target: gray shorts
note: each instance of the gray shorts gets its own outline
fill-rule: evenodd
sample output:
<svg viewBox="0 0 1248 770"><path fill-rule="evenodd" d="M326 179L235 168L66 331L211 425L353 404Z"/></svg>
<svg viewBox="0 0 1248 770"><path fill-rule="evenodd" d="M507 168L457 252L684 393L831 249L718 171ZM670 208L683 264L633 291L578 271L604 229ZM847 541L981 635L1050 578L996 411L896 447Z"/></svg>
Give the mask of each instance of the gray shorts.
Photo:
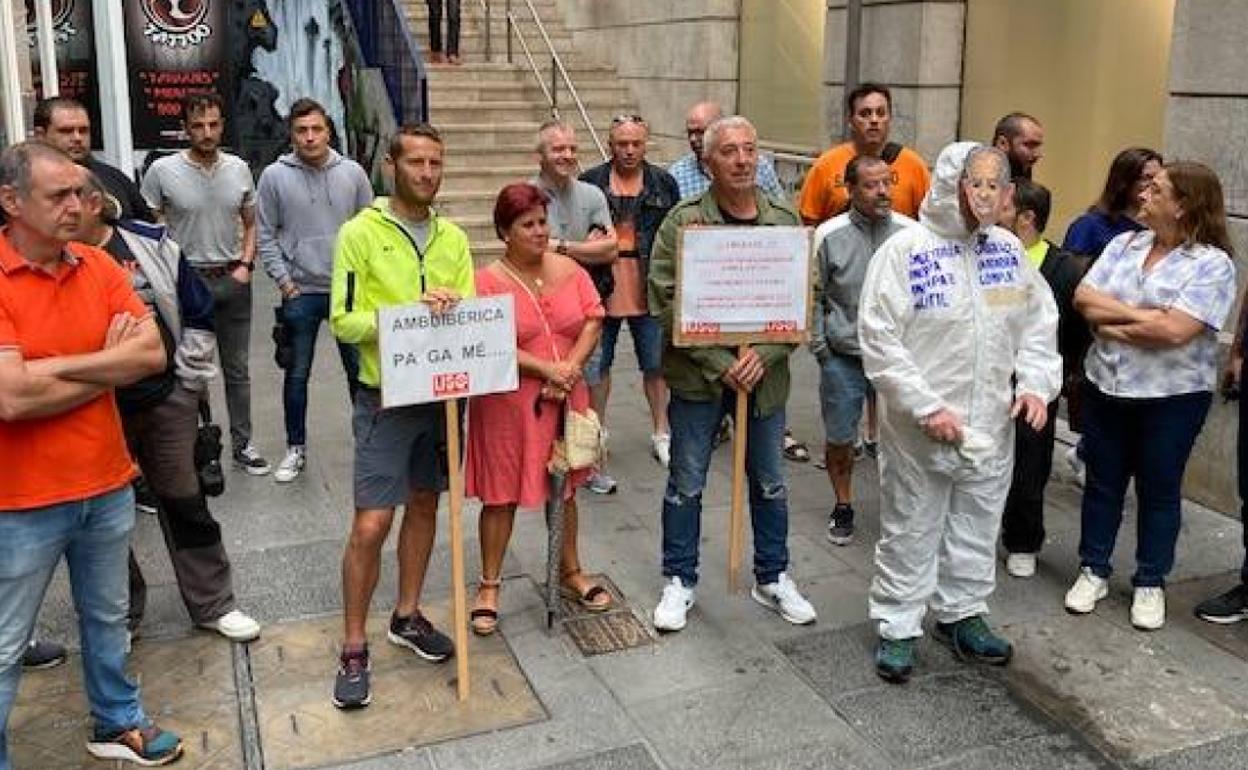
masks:
<svg viewBox="0 0 1248 770"><path fill-rule="evenodd" d="M357 392L353 408L352 425L355 442L354 465L354 504L357 509L391 508L405 504L413 491L444 491L447 487L447 473L444 426L444 406L439 403L381 409L380 391L362 386Z"/></svg>

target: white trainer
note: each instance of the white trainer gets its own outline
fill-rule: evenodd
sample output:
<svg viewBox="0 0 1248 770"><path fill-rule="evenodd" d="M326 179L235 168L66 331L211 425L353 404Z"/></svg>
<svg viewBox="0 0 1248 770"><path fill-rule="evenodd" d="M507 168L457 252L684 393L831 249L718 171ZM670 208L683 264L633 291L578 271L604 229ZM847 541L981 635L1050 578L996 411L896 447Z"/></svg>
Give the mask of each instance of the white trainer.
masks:
<svg viewBox="0 0 1248 770"><path fill-rule="evenodd" d="M652 434L651 439L652 454L665 470L668 468L670 463L670 452L671 438L669 434Z"/></svg>
<svg viewBox="0 0 1248 770"><path fill-rule="evenodd" d="M1079 457L1078 450L1078 446L1072 446L1065 452L1065 461L1072 475L1072 479L1077 486L1084 488L1086 481L1086 466L1083 460Z"/></svg>
<svg viewBox="0 0 1248 770"><path fill-rule="evenodd" d="M1020 578L1029 578L1034 576L1037 568L1037 556L1033 553L1009 553L1006 559L1006 567L1007 573L1013 577Z"/></svg>
<svg viewBox="0 0 1248 770"><path fill-rule="evenodd" d="M1066 594L1065 599L1065 607L1067 611L1076 614L1088 614L1094 610L1097 602L1108 595L1108 581L1094 574L1090 567L1083 567L1076 581Z"/></svg>
<svg viewBox="0 0 1248 770"><path fill-rule="evenodd" d="M274 473L274 480L279 483L288 483L297 478L306 466L306 449L302 446L292 446L287 449L286 453Z"/></svg>
<svg viewBox="0 0 1248 770"><path fill-rule="evenodd" d="M775 583L757 584L752 588L751 595L759 603L778 612L786 621L798 625L813 623L818 618L813 607L800 593L796 585L786 573L782 572Z"/></svg>
<svg viewBox="0 0 1248 770"><path fill-rule="evenodd" d="M660 600L653 613L653 623L656 630L673 632L683 629L686 624L688 610L695 604L696 597L693 589L685 587L679 577L673 576L664 586Z"/></svg>
<svg viewBox="0 0 1248 770"><path fill-rule="evenodd" d="M1134 589L1133 601L1130 613L1131 623L1136 629L1148 631L1160 629L1165 623L1166 607L1164 589L1160 587L1138 587Z"/></svg>
<svg viewBox="0 0 1248 770"><path fill-rule="evenodd" d="M200 624L201 628L217 632L231 641L236 642L251 642L260 636L261 628L260 624L252 618L239 610L235 609L212 621Z"/></svg>

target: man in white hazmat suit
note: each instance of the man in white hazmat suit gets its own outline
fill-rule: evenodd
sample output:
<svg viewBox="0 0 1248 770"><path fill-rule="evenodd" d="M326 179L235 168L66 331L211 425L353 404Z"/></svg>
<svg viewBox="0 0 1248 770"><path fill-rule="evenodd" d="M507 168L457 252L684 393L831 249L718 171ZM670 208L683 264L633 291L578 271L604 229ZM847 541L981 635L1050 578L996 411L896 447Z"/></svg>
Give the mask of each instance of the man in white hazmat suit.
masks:
<svg viewBox="0 0 1248 770"><path fill-rule="evenodd" d="M984 619L995 582L995 544L1010 483L1014 451L1013 418L1021 414L1038 431L1047 419L1046 404L1058 394L1062 364L1056 348L1057 311L1051 292L1014 235L995 225L1001 208L1012 193L1007 158L998 150L966 141L945 147L937 161L933 186L920 207L920 227L907 228L884 243L870 262L862 293L858 327L864 368L878 395L881 409L881 536L876 549L876 570L870 593L870 617L879 622L880 643L876 657L877 673L890 682L905 682L910 676L924 612L930 603L936 618L935 636L963 660L1005 665L1013 654L1010 643L993 633Z"/></svg>

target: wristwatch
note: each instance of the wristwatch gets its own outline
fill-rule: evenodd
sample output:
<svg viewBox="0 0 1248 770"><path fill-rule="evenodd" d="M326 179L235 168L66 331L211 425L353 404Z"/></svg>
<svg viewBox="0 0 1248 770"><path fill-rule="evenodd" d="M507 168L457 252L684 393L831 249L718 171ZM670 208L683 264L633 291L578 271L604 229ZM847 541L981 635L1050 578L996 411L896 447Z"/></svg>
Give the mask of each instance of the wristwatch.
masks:
<svg viewBox="0 0 1248 770"><path fill-rule="evenodd" d="M243 267L249 272L254 272L255 268L255 264L254 260L250 261L246 261L240 259L231 261L231 269L235 269L238 267Z"/></svg>
<svg viewBox="0 0 1248 770"><path fill-rule="evenodd" d="M563 255L567 255L568 252L567 247L567 243L565 239L559 239L556 246L556 253Z"/></svg>

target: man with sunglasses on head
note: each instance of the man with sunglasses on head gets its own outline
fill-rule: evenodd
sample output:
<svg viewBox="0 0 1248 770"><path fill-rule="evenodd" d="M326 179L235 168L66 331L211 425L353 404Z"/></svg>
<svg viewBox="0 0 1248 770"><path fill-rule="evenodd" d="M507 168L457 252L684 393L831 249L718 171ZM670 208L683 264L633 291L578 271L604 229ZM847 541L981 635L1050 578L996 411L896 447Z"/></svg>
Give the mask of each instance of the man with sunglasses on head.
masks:
<svg viewBox="0 0 1248 770"><path fill-rule="evenodd" d="M659 226L667 213L679 200L679 188L668 172L644 160L650 128L641 116L624 114L613 118L609 135L611 159L585 172L580 179L599 188L606 196L617 235L618 257L610 267L614 288L604 300L607 312L598 358L597 385L592 387L593 406L604 421L611 386L610 371L621 326L627 321L643 378L643 387L652 417L651 450L657 461L666 468L670 458L670 437L666 416L667 391L661 368L662 336L657 320L648 314L646 291L650 250Z"/></svg>

